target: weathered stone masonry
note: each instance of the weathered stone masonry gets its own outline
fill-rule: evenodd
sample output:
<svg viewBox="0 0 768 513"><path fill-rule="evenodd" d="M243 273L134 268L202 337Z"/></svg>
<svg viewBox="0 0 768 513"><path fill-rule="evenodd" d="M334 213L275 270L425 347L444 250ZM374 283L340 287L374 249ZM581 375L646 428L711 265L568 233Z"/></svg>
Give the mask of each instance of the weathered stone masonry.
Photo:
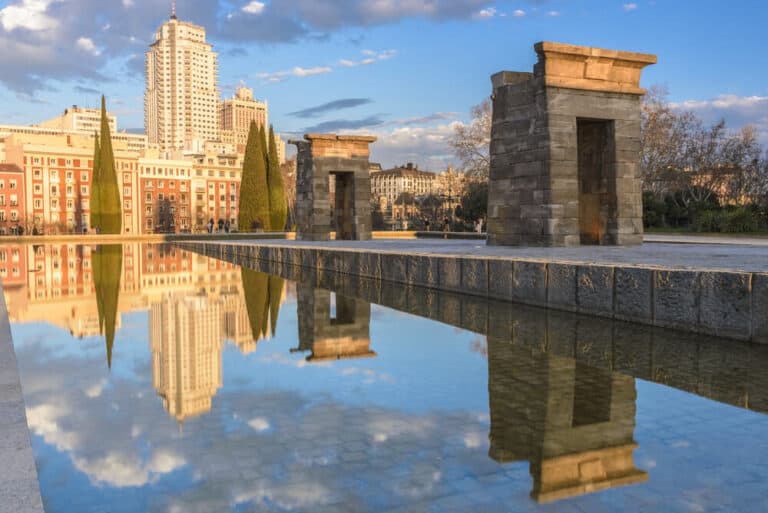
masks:
<svg viewBox="0 0 768 513"><path fill-rule="evenodd" d="M329 241L332 228L332 210L336 214L337 239L352 240L370 240L372 225L370 204L369 147L377 138L362 136L341 136L330 134L306 134L303 140L289 142L297 146L296 216L297 220L296 240ZM333 210L330 203L330 180L333 175L336 181L335 204Z"/></svg>
<svg viewBox="0 0 768 513"><path fill-rule="evenodd" d="M502 71L492 77L493 120L491 146L488 227L488 245L574 246L582 244L627 245L642 243L642 199L638 168L640 145L640 100L645 91L638 86L643 67L656 62L656 56L543 42L535 45L539 60L532 73Z"/></svg>

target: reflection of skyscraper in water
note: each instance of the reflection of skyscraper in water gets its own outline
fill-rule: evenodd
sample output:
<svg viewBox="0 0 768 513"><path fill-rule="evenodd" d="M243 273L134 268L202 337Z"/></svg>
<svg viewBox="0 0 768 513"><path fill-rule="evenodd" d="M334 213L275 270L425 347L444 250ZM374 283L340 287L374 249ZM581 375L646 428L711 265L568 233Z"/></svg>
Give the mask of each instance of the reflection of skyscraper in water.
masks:
<svg viewBox="0 0 768 513"><path fill-rule="evenodd" d="M490 337L488 341L489 391L491 424L490 435L490 457L499 462L529 461L533 484L532 497L539 502L546 502L645 481L649 475L635 467L633 453L637 446L634 440L636 390L634 378L585 365L571 358L556 356Z"/></svg>
<svg viewBox="0 0 768 513"><path fill-rule="evenodd" d="M223 295L221 299L223 336L229 341L237 345L242 354L249 354L255 351L257 343L253 338L249 319L243 295L239 290L234 292Z"/></svg>
<svg viewBox="0 0 768 513"><path fill-rule="evenodd" d="M221 305L219 301L210 301L204 296L187 296L170 294L163 297L161 301L150 306L150 341L152 353L153 377L154 387L163 399L165 409L181 423L186 419L210 411L213 397L222 385L222 360L221 356L223 335L221 316Z"/></svg>
<svg viewBox="0 0 768 513"><path fill-rule="evenodd" d="M299 283L297 287L297 302L299 325L299 347L291 351L300 352L311 351L311 355L307 357L307 361L316 361L340 359L373 357L377 354L370 350L370 303L360 300L339 295L335 295L335 314L332 308L332 293L326 290L316 289L312 286Z"/></svg>

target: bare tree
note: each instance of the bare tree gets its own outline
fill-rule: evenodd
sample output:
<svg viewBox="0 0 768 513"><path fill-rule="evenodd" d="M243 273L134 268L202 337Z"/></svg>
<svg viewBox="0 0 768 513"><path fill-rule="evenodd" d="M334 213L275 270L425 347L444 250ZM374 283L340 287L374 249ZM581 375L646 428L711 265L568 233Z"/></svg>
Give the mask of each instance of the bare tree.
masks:
<svg viewBox="0 0 768 513"><path fill-rule="evenodd" d="M672 109L667 100L667 89L662 86L653 86L644 97L641 112L641 147L640 170L643 186L643 190L651 191L660 196L675 188L678 180L678 174L681 168L681 157L690 126L694 121L693 113L677 113Z"/></svg>
<svg viewBox="0 0 768 513"><path fill-rule="evenodd" d="M492 108L490 100L486 100L471 109L471 120L469 124L460 124L456 126L454 133L449 143L456 155L461 161L464 172L470 176L487 180L489 175L491 130L492 122Z"/></svg>

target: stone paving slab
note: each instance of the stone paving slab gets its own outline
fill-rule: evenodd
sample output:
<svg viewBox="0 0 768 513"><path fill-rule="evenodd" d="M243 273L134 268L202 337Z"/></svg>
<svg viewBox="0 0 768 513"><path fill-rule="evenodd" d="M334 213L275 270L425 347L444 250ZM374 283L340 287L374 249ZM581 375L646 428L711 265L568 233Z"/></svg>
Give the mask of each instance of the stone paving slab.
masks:
<svg viewBox="0 0 768 513"><path fill-rule="evenodd" d="M764 307L768 293L768 247L759 240L752 244L730 245L662 242L630 247L590 246L570 248L497 247L477 241L436 239L394 240L379 239L370 241L341 241L319 242L276 241L178 242L177 246L225 260L235 258L297 264L304 267L378 279L384 281L492 298L687 331L768 344L768 314Z"/></svg>
<svg viewBox="0 0 768 513"><path fill-rule="evenodd" d="M44 511L40 492L37 472L27 424L25 408L15 354L12 341L8 315L1 283L0 284L0 513L40 513Z"/></svg>

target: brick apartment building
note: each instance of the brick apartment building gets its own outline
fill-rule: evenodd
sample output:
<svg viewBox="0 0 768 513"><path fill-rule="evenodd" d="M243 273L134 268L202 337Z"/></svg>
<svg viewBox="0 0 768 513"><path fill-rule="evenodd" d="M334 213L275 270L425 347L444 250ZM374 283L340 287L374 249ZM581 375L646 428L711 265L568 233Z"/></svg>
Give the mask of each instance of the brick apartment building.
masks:
<svg viewBox="0 0 768 513"><path fill-rule="evenodd" d="M15 233L19 225L23 226L25 221L26 209L25 186L23 170L17 165L13 164L0 164L0 235L11 233Z"/></svg>

